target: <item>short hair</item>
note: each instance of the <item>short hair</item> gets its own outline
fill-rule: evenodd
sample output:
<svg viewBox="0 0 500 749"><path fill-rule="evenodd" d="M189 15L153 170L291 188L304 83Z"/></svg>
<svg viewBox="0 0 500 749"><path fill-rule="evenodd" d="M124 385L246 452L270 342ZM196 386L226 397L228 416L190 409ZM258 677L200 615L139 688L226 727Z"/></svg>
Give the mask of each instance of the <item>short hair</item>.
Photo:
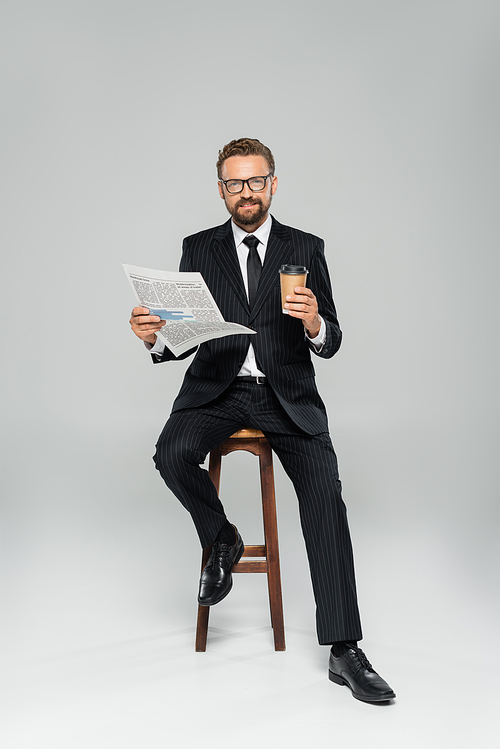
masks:
<svg viewBox="0 0 500 749"><path fill-rule="evenodd" d="M274 177L275 163L273 155L269 148L256 139L246 138L241 138L233 140L223 147L219 152L216 166L218 178L221 179L222 166L225 160L233 156L241 156L256 155L263 156L268 162L270 172Z"/></svg>

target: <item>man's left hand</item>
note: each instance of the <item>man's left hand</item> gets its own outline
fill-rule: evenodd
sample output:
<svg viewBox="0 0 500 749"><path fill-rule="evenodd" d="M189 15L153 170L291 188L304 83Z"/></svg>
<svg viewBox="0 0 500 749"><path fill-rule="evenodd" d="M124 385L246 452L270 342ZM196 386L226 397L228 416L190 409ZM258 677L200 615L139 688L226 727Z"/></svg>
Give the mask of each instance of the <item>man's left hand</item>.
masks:
<svg viewBox="0 0 500 749"><path fill-rule="evenodd" d="M287 295L285 307L288 311L289 315L301 319L309 337L314 338L319 334L321 323L318 313L318 306L316 298L312 291L305 287L294 287L295 294L291 295Z"/></svg>

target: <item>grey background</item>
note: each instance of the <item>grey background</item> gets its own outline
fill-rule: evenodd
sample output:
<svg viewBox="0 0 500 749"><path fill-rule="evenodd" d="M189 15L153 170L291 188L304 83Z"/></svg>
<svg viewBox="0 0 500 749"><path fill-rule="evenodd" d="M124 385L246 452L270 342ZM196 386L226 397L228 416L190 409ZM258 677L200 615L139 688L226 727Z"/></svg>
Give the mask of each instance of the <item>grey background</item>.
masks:
<svg viewBox="0 0 500 749"><path fill-rule="evenodd" d="M130 0L11 2L1 4L3 400L2 609L7 746L194 746L201 736L213 747L219 738L206 731L207 696L222 683L228 688L228 711L240 746L349 738L353 746L453 746L471 741L489 747L499 726L494 711L498 693L498 351L499 5L488 0L282 2L162 2ZM279 465L276 469L288 652L272 653L264 580L242 576L224 608L213 610L213 639L205 656L192 653L199 552L191 520L163 486L150 459L180 383L186 364L155 366L127 326L133 301L120 262L175 270L183 236L227 219L216 188L215 159L224 142L245 135L259 138L273 149L280 182L272 210L279 220L324 237L345 342L333 361L315 360L318 383L328 409L352 529L367 653L398 693L398 702L386 711L359 704L325 679L326 651L315 644L313 603L293 492ZM245 538L259 542L256 464L250 455L234 455L224 464L222 498Z"/></svg>

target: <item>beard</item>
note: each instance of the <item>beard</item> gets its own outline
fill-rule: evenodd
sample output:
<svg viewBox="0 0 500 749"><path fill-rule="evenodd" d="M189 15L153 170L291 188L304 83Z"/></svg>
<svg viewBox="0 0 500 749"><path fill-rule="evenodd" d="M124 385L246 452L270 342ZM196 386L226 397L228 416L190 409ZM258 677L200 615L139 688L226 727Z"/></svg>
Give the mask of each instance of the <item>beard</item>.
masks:
<svg viewBox="0 0 500 749"><path fill-rule="evenodd" d="M260 222L266 215L270 207L272 199L270 195L269 199L264 202L260 197L255 197L247 199L241 199L233 206L229 206L226 200L226 207L237 225L243 226L252 225ZM256 208L250 211L246 210L240 210L241 206L245 204L252 204L256 206Z"/></svg>

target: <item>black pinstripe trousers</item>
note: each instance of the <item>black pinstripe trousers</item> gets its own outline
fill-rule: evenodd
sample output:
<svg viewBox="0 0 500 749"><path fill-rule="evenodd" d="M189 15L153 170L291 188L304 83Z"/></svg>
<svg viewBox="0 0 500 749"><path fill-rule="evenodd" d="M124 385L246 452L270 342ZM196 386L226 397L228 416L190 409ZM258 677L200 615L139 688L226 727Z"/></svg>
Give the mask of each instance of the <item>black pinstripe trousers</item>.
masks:
<svg viewBox="0 0 500 749"><path fill-rule="evenodd" d="M207 471L201 468L208 452L242 427L259 429L263 431L293 484L298 498L301 523L306 546L317 610L316 617L318 638L321 645L343 640L360 640L362 636L357 600L353 557L346 511L342 498L336 456L328 433L310 435L297 428L282 407L270 386L239 382L237 377L233 384L217 399L199 408L181 410L172 414L159 437L154 458L157 468L168 487L191 514L203 548L211 544L226 521L226 515Z"/></svg>

